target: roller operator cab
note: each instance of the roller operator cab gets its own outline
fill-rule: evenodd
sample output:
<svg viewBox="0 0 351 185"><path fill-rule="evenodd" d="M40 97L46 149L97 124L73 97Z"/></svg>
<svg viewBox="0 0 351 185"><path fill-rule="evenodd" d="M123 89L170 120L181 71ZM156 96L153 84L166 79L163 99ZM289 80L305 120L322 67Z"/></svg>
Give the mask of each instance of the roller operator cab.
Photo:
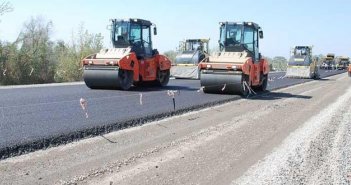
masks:
<svg viewBox="0 0 351 185"><path fill-rule="evenodd" d="M203 87L204 92L216 92L238 93L245 96L252 90L264 91L267 86L269 68L268 63L261 55L259 51L259 39L263 37L263 32L258 24L251 22L220 22L220 35L219 44L220 52L215 52L198 65L201 72L200 79L201 86Z"/></svg>
<svg viewBox="0 0 351 185"><path fill-rule="evenodd" d="M149 84L156 84L160 86L165 86L169 81L171 62L167 57L159 54L157 50L152 47L151 33L152 29L155 36L157 33L156 26L149 21L141 19L126 19L122 20L118 19L112 19L109 27L111 30L111 40L114 48L107 49L103 49L98 53L89 56L83 59L83 77L87 86L91 88L115 88L124 90L128 90L132 85Z"/></svg>

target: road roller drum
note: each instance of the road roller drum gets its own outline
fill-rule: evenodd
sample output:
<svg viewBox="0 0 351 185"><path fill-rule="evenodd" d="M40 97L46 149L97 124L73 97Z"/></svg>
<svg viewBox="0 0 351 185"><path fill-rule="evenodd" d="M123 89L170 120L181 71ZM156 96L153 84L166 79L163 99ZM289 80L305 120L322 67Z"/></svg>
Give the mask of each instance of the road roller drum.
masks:
<svg viewBox="0 0 351 185"><path fill-rule="evenodd" d="M199 64L200 74L200 82L204 92L207 93L221 93L240 94L245 96L252 92L265 90L267 86L269 69L268 61L263 58L259 52L258 43L259 39L263 37L263 32L258 24L251 22L220 22L220 36L219 45L220 51L213 53Z"/></svg>
<svg viewBox="0 0 351 185"><path fill-rule="evenodd" d="M151 41L151 27L153 27L154 36L157 33L155 25L149 21L141 19L112 19L111 27L111 37L114 48L103 49L98 53L88 56L82 60L83 68L83 77L85 82L88 87L93 89L100 88L109 88L125 90L130 89L132 85L149 84L156 84L160 86L166 86L168 83L170 75L171 61L165 56L159 54L157 50L152 48Z"/></svg>
<svg viewBox="0 0 351 185"><path fill-rule="evenodd" d="M126 90L130 88L133 82L133 71L123 70L116 68L118 67L110 68L92 68L86 67L84 68L83 77L85 82L88 87L93 89L102 88L106 88L119 89Z"/></svg>
<svg viewBox="0 0 351 185"><path fill-rule="evenodd" d="M243 90L242 75L241 73L237 74L225 73L219 73L213 74L215 73L210 73L202 72L201 75L200 83L202 87L204 87L203 91L207 93L221 93L238 94L242 93Z"/></svg>

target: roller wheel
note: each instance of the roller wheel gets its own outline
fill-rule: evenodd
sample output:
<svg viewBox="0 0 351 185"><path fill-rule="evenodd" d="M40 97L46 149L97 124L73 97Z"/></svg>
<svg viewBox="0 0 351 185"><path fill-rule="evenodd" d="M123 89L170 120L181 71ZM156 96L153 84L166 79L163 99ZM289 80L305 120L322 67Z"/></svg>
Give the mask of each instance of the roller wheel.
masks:
<svg viewBox="0 0 351 185"><path fill-rule="evenodd" d="M143 83L139 81L137 82L133 82L133 84L135 87L139 87L143 85Z"/></svg>
<svg viewBox="0 0 351 185"><path fill-rule="evenodd" d="M118 74L118 78L120 83L120 88L124 90L127 90L132 86L133 82L133 71L123 70L120 69Z"/></svg>
<svg viewBox="0 0 351 185"><path fill-rule="evenodd" d="M313 79L316 80L320 79L319 71L317 69L314 74Z"/></svg>
<svg viewBox="0 0 351 185"><path fill-rule="evenodd" d="M247 75L242 75L241 88L241 94L245 97L247 97L248 96L250 91L249 90L245 85L244 82L245 80L248 85L249 83L249 76Z"/></svg>
<svg viewBox="0 0 351 185"><path fill-rule="evenodd" d="M263 84L262 82L261 89L259 90L263 91L266 91L268 82L268 74L266 74L265 76L264 74L263 80Z"/></svg>
<svg viewBox="0 0 351 185"><path fill-rule="evenodd" d="M157 77L157 81L159 86L163 86L162 87L167 85L169 81L170 75L170 71L169 69L167 70L161 70L163 71L158 70Z"/></svg>
<svg viewBox="0 0 351 185"><path fill-rule="evenodd" d="M265 91L267 87L268 81L268 74L264 75L262 74L261 76L262 80L262 84L258 86L255 88L254 89L254 90L261 91Z"/></svg>
<svg viewBox="0 0 351 185"><path fill-rule="evenodd" d="M140 75L139 75L139 81L134 81L133 79L133 84L136 88L137 87L143 86L142 76Z"/></svg>
<svg viewBox="0 0 351 185"><path fill-rule="evenodd" d="M260 77L262 80L262 81L261 85L255 86L251 88L255 91L265 91L267 89L268 79L268 74L264 75L262 72Z"/></svg>

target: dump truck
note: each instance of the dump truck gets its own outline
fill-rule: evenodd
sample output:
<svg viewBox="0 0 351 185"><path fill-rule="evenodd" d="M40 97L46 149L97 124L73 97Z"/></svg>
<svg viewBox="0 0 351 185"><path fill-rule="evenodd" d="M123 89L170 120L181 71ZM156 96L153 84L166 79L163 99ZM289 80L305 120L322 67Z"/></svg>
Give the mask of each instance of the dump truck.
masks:
<svg viewBox="0 0 351 185"><path fill-rule="evenodd" d="M338 58L337 56L336 62L337 60L336 64L336 68L339 70L346 70L348 67L350 63L349 58L350 57L344 56L339 56Z"/></svg>
<svg viewBox="0 0 351 185"><path fill-rule="evenodd" d="M335 54L333 53L328 53L326 57L324 58L321 66L319 67L322 69L330 70L334 70L336 69Z"/></svg>
<svg viewBox="0 0 351 185"><path fill-rule="evenodd" d="M172 66L171 71L171 76L176 77L174 78L191 79L199 79L199 74L198 65L200 61L201 61L208 56L209 48L209 39L188 39L180 42L179 47L179 52L176 57L175 62Z"/></svg>
<svg viewBox="0 0 351 185"><path fill-rule="evenodd" d="M88 87L93 89L98 88L114 88L124 90L130 89L132 85L150 84L162 86L166 86L168 84L170 75L171 61L165 56L158 53L157 49L153 49L151 37L151 29L153 26L153 32L155 36L157 33L156 25L147 20L139 19L111 19L111 23L110 27L111 31L111 40L114 48L103 49L98 53L88 56L82 60L83 70L83 76L85 83Z"/></svg>
<svg viewBox="0 0 351 185"><path fill-rule="evenodd" d="M309 78L318 79L319 77L318 63L317 59L312 57L312 46L295 46L291 51L291 56L288 62L287 70L286 73L286 77L295 78Z"/></svg>
<svg viewBox="0 0 351 185"><path fill-rule="evenodd" d="M224 93L239 94L246 96L253 90L260 91L264 91L267 87L269 68L268 61L262 57L259 51L259 39L263 37L263 32L260 26L253 22L220 22L219 52L215 52L205 59L199 64L200 74L200 83L205 93Z"/></svg>

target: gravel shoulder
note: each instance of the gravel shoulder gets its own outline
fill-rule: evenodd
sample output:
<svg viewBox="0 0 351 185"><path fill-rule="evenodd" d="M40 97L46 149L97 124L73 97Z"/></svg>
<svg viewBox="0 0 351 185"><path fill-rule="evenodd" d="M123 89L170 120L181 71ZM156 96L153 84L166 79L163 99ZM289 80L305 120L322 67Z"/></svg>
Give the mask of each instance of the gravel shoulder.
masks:
<svg viewBox="0 0 351 185"><path fill-rule="evenodd" d="M334 97L335 101L323 109L320 109L319 113L313 116L301 125L298 129L293 132L284 140L280 146L275 148L272 153L268 155L250 168L242 177L233 181L232 184L350 184L351 176L351 127L350 123L351 117L351 87L346 87L343 95ZM341 82L341 79L336 80Z"/></svg>
<svg viewBox="0 0 351 185"><path fill-rule="evenodd" d="M243 99L229 103L174 117L132 128L123 130L36 152L0 161L0 182L7 184L111 184L179 184L290 184L311 183L324 184L347 183L350 170L350 126L351 110L350 106L351 98L351 88L347 87L351 80L346 74L341 74L319 81L313 81L275 91L250 99Z"/></svg>

